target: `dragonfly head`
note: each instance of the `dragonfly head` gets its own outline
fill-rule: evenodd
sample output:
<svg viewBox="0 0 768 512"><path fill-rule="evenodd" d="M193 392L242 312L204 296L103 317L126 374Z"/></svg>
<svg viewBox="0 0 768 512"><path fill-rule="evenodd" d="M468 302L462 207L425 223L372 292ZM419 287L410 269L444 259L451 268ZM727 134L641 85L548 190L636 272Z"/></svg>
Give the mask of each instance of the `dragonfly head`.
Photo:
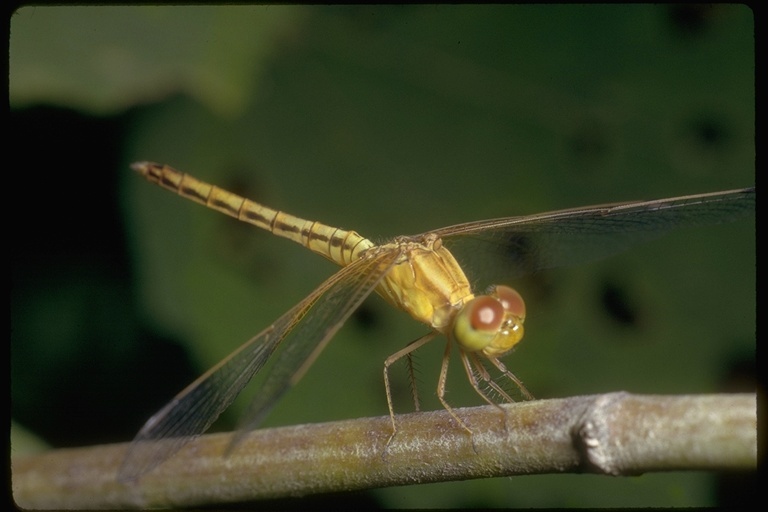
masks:
<svg viewBox="0 0 768 512"><path fill-rule="evenodd" d="M469 352L482 352L489 357L498 357L509 351L522 339L524 332L523 324L525 317L525 303L520 294L512 288L505 286L495 286L488 294L475 297L464 305L457 315L454 323L453 336L462 348Z"/></svg>

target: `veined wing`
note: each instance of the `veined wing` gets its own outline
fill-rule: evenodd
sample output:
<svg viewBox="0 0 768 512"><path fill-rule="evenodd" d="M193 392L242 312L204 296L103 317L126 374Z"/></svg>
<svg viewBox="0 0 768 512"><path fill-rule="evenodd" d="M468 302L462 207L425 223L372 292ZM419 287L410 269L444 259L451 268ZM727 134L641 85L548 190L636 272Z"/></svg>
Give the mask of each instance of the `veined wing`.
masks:
<svg viewBox="0 0 768 512"><path fill-rule="evenodd" d="M532 215L471 222L442 228L435 231L462 263L469 262L470 268L466 270L475 278L480 277L484 286L502 277L517 277L543 269L593 261L622 251L635 244L653 239L675 228L686 226L708 225L731 221L753 212L755 207L755 188L685 196L651 201L618 203L562 210Z"/></svg>
<svg viewBox="0 0 768 512"><path fill-rule="evenodd" d="M374 289L399 256L398 251L378 252L372 257L363 257L343 268L323 283L301 302L282 316L272 325L247 342L183 390L169 403L147 421L132 443L118 473L118 480L125 482L134 481L169 458L190 441L204 432L233 401L255 374L260 371L272 354L276 358L265 383L245 417L244 426L251 429L263 418L284 392L300 378L308 366L351 314Z"/></svg>

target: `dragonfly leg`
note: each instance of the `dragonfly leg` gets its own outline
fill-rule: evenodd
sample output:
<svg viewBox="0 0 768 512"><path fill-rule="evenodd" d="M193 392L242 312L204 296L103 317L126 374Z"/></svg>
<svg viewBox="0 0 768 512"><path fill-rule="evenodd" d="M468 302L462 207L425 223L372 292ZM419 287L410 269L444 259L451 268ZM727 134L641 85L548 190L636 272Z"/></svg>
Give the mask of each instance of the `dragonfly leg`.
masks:
<svg viewBox="0 0 768 512"><path fill-rule="evenodd" d="M453 417L461 427L469 433L473 450L477 455L478 451L475 444L473 431L469 428L463 420L458 416L454 410L445 399L447 374L448 367L450 359L451 341L449 340L446 344L446 348L444 354L438 384L437 394L440 401L443 406ZM474 380L473 376L470 380Z"/></svg>
<svg viewBox="0 0 768 512"><path fill-rule="evenodd" d="M410 351L406 356L408 368L408 372L409 380L411 388L412 397L414 404L414 410L419 413L420 410L420 402L418 394L418 388L416 380L416 373L413 355Z"/></svg>
<svg viewBox="0 0 768 512"><path fill-rule="evenodd" d="M476 353L467 353L461 350L461 359L464 365L466 373L474 390L488 403L498 408L499 404L489 397L486 391L481 388L477 376L479 375L480 379L506 402L510 403L515 402L499 384L495 382L485 367L478 358Z"/></svg>
<svg viewBox="0 0 768 512"><path fill-rule="evenodd" d="M383 373L388 407L392 424L392 432L386 444L388 448L397 431L392 397L388 371L389 367L397 361L404 357L408 358L411 375L413 380L413 367L411 361L411 354L416 350L432 340L438 333L438 331L433 331L411 342L405 347L387 358L384 363L384 368ZM418 411L418 400L416 394L414 384L414 395Z"/></svg>
<svg viewBox="0 0 768 512"><path fill-rule="evenodd" d="M437 394L438 398L445 409L449 412L462 428L466 430L471 436L473 432L455 412L445 399L447 375L448 367L450 358L451 342L450 339L446 344L446 348L444 354L438 382Z"/></svg>
<svg viewBox="0 0 768 512"><path fill-rule="evenodd" d="M533 400L534 396L530 393L520 379L516 377L513 373L508 370L505 366L498 358L486 356L491 362L501 373L512 381L520 390L524 397L528 400Z"/></svg>
<svg viewBox="0 0 768 512"><path fill-rule="evenodd" d="M489 397L486 391L480 388L479 382L477 378L478 373L484 383L500 396L505 402L510 403L515 402L509 395L491 376L476 353L467 353L462 351L461 356L465 369L467 375L473 388L484 400L498 409L502 416L505 432L508 432L507 415L503 408Z"/></svg>

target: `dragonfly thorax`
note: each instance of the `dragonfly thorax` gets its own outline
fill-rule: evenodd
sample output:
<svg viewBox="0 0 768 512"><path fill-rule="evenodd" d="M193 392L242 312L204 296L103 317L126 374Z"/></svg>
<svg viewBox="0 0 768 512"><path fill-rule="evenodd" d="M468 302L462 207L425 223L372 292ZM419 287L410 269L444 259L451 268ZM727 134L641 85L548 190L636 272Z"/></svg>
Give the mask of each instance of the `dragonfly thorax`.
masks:
<svg viewBox="0 0 768 512"><path fill-rule="evenodd" d="M429 234L418 238L401 237L388 244L376 247L377 250L400 252L400 257L386 276L377 290L384 298L399 308L407 312L415 319L443 333L449 333L455 316L468 300L474 298L468 279L452 254L437 236Z"/></svg>
<svg viewBox="0 0 768 512"><path fill-rule="evenodd" d="M454 339L467 352L482 352L489 357L497 357L508 351L522 339L524 330L525 304L519 293L507 286L495 286L488 295L475 296L465 274L453 255L442 243L441 239L432 233L419 238L400 237L391 243L373 248L378 251L397 251L401 255L379 286L378 292L391 303L410 314L413 318Z"/></svg>

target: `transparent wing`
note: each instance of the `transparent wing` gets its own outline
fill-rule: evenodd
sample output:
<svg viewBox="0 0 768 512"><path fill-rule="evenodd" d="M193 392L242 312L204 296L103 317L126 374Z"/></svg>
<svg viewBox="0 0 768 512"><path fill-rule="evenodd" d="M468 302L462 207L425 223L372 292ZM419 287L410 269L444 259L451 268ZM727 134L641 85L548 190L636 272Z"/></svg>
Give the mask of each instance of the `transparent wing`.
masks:
<svg viewBox="0 0 768 512"><path fill-rule="evenodd" d="M480 221L451 226L434 231L468 269L473 278L481 280L480 285L487 285L500 279L517 277L543 269L592 261L620 252L637 243L651 240L677 227L715 224L730 221L755 211L755 188L745 188L736 190L641 202L617 203L557 211L533 215Z"/></svg>
<svg viewBox="0 0 768 512"><path fill-rule="evenodd" d="M169 458L190 441L204 432L233 401L252 378L265 364L270 357L275 353L276 363L246 416L246 426L253 428L314 359L319 352L364 299L371 293L399 255L398 251L382 252L371 258L362 258L342 269L322 284L300 303L282 316L272 325L247 342L183 390L169 403L147 421L130 446L118 474L118 480L125 482L134 481Z"/></svg>
<svg viewBox="0 0 768 512"><path fill-rule="evenodd" d="M291 342L284 345L274 358L274 363L269 369L263 385L239 421L238 431L232 441L230 449L249 431L257 427L283 394L299 381L309 367L346 320L379 283L392 267L401 253L396 250L377 255L378 257L359 260L352 264L356 267L353 272L337 290L330 291L322 296L316 294L316 299L320 299L313 309L291 333Z"/></svg>

